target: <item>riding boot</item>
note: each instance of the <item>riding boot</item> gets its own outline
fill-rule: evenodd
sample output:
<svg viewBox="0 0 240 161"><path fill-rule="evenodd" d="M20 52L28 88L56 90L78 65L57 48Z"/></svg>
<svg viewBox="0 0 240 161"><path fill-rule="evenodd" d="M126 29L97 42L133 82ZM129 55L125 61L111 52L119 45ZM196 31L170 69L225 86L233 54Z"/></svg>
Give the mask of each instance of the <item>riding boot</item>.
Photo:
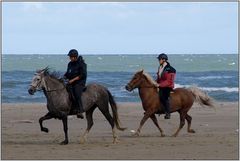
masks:
<svg viewBox="0 0 240 161"><path fill-rule="evenodd" d="M170 108L169 99L167 99L165 103L165 117L163 118L167 119L170 119Z"/></svg>

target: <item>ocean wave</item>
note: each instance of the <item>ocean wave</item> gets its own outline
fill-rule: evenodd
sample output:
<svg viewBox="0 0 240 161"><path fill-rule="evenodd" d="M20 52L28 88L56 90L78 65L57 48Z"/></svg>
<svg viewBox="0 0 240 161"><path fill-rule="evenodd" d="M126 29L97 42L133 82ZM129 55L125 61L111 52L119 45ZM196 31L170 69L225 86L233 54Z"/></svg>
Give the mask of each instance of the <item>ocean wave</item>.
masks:
<svg viewBox="0 0 240 161"><path fill-rule="evenodd" d="M198 87L204 91L208 92L210 96L218 100L225 101L238 101L238 71L214 71L192 72L183 72L179 71L177 74L175 87L188 87L197 84ZM136 63L132 62L128 64L124 64L129 72L117 71L118 67L112 66L113 64L107 68L111 68L115 72L104 71L89 71L88 74L87 84L91 83L96 83L101 84L108 88L113 95L117 101L138 101L139 99L138 88L132 92L126 91L125 86L131 79L136 71L139 70L139 64L134 64ZM31 71L23 71L19 70L15 71L3 71L2 76L2 102L31 102L46 101L43 92L37 92L34 96L30 96L27 91L31 82L35 69ZM156 71L150 72L152 70L145 70L151 74L155 80L156 77ZM106 60L104 56L100 56L102 57ZM98 59L95 56L94 59ZM131 64L131 67L127 66ZM62 75L63 73L66 71L62 71Z"/></svg>
<svg viewBox="0 0 240 161"><path fill-rule="evenodd" d="M238 92L239 90L239 88L232 87L234 88L224 87L217 88L211 87L199 87L203 90L212 92L213 91L217 91L232 92Z"/></svg>
<svg viewBox="0 0 240 161"><path fill-rule="evenodd" d="M214 92L218 91L231 92L238 92L239 90L239 88L237 87L197 87L205 91ZM185 88L193 86L195 85L187 85L175 84L175 88L180 88L187 87Z"/></svg>
<svg viewBox="0 0 240 161"><path fill-rule="evenodd" d="M231 76L206 76L202 77L199 77L195 79L201 80L214 79L229 79L234 77Z"/></svg>
<svg viewBox="0 0 240 161"><path fill-rule="evenodd" d="M229 63L228 65L232 66L236 64L235 62L231 62L233 63Z"/></svg>

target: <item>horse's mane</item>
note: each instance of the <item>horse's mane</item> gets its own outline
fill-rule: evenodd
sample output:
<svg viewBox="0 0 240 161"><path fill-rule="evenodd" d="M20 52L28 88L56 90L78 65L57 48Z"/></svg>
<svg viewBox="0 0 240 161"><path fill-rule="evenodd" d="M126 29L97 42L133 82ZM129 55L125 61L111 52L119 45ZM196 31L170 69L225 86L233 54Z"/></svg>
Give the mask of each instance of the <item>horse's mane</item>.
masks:
<svg viewBox="0 0 240 161"><path fill-rule="evenodd" d="M49 77L57 80L63 83L64 81L64 80L61 76L60 72L54 71L49 71L52 70L48 67L45 68L40 70L37 70L37 73L43 72L44 70L44 74L45 76L49 76Z"/></svg>
<svg viewBox="0 0 240 161"><path fill-rule="evenodd" d="M150 83L156 87L159 87L159 85L148 73L144 71L143 74Z"/></svg>

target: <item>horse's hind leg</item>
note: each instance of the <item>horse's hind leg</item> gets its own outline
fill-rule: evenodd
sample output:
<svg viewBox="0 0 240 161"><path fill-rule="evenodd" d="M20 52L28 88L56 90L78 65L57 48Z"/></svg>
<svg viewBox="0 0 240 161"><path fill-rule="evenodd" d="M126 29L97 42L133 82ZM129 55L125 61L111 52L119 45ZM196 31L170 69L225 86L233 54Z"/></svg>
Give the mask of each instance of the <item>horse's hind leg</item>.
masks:
<svg viewBox="0 0 240 161"><path fill-rule="evenodd" d="M175 133L173 135L175 138L177 136L179 132L183 127L185 124L186 112L184 111L179 111L180 117L180 123L179 127Z"/></svg>
<svg viewBox="0 0 240 161"><path fill-rule="evenodd" d="M93 125L93 118L92 117L94 109L95 111L96 106L92 106L94 107L90 108L90 110L86 111L87 126L87 128L84 133L80 140L81 145L82 144L85 143L87 139L87 135L92 127Z"/></svg>
<svg viewBox="0 0 240 161"><path fill-rule="evenodd" d="M39 123L40 125L41 131L43 131L47 133L49 132L48 128L43 127L42 123L43 123L44 120L48 120L52 118L53 118L50 113L47 113L47 114L39 119Z"/></svg>
<svg viewBox="0 0 240 161"><path fill-rule="evenodd" d="M186 118L188 125L188 132L191 133L195 133L195 132L192 128L191 130L191 125L192 117L190 115L186 114Z"/></svg>
<svg viewBox="0 0 240 161"><path fill-rule="evenodd" d="M113 139L113 143L117 143L118 141L117 137L118 139L116 132L116 127L114 123L114 121L111 115L110 114L108 104L104 106L100 106L99 109L103 114L110 124L112 128Z"/></svg>
<svg viewBox="0 0 240 161"><path fill-rule="evenodd" d="M163 131L160 127L159 125L156 117L155 114L153 114L150 116L152 120L159 130L161 134L162 137L166 136L165 135Z"/></svg>

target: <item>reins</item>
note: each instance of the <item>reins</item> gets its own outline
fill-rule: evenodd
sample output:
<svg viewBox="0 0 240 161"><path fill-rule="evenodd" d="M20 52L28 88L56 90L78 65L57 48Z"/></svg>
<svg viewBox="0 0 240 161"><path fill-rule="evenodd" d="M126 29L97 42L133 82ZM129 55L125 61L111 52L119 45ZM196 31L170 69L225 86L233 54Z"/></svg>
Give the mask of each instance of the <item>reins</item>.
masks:
<svg viewBox="0 0 240 161"><path fill-rule="evenodd" d="M149 87L148 85L141 87L138 88L160 88L153 83L151 83L151 80L149 80L147 75L144 74L145 81L147 81L149 85L149 83L150 83Z"/></svg>
<svg viewBox="0 0 240 161"><path fill-rule="evenodd" d="M145 80L149 82L148 83L152 84L148 86L144 86L140 87L139 85L139 88L160 88L155 85L151 83L147 80Z"/></svg>
<svg viewBox="0 0 240 161"><path fill-rule="evenodd" d="M66 88L64 85L63 88L56 89L48 90L46 90L48 89L44 87L46 92L53 92L62 90ZM46 86L47 86L47 85L46 84ZM43 90L43 89L42 88L42 90Z"/></svg>
<svg viewBox="0 0 240 161"><path fill-rule="evenodd" d="M141 88L160 88L158 87L157 87L153 85L152 86L148 86L138 87Z"/></svg>
<svg viewBox="0 0 240 161"><path fill-rule="evenodd" d="M47 90L44 91L48 92L52 92L62 90L66 87L64 87L60 89Z"/></svg>

